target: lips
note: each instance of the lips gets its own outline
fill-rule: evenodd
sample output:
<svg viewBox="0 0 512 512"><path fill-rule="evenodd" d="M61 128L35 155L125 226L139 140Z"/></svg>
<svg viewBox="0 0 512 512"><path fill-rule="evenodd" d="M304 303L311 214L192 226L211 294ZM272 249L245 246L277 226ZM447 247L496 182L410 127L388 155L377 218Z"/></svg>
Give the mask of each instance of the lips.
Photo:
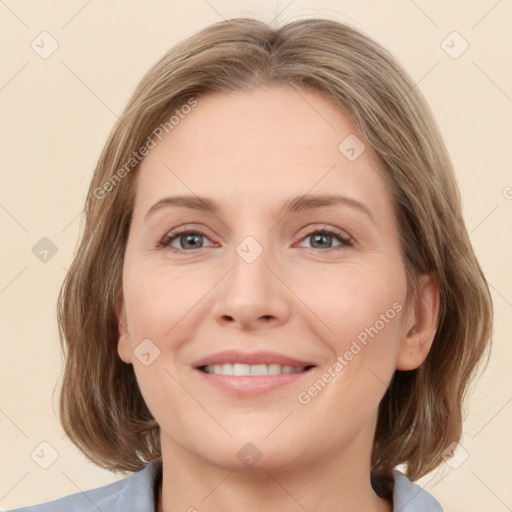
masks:
<svg viewBox="0 0 512 512"><path fill-rule="evenodd" d="M273 352L265 352L263 351L252 353L243 352L234 350L226 350L226 351L215 353L200 359L192 363L193 367L199 369L206 367L211 367L214 365L236 364L251 365L271 365L290 366L294 368L302 368L316 366L312 361L304 360L300 360L296 358Z"/></svg>
<svg viewBox="0 0 512 512"><path fill-rule="evenodd" d="M273 352L261 352L250 353L233 350L228 350L209 355L192 363L195 375L200 381L221 391L222 393L240 398L245 397L254 397L301 382L315 369L316 365L312 362Z"/></svg>

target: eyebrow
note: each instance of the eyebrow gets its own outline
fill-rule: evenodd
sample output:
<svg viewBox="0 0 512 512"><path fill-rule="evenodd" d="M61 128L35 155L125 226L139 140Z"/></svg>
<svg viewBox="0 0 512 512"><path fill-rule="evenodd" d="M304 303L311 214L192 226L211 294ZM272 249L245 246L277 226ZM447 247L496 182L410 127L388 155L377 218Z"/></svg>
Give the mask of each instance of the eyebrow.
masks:
<svg viewBox="0 0 512 512"><path fill-rule="evenodd" d="M346 196L338 194L306 194L286 201L279 212L286 214L292 212L297 212L309 210L316 208L334 205L343 205L351 207L365 213L375 224L375 219L370 209L365 205L356 199ZM219 211L218 205L212 200L205 197L186 195L179 195L166 197L160 200L151 207L145 215L145 219L153 212L160 209L171 206L183 207L196 210L209 212L215 214Z"/></svg>

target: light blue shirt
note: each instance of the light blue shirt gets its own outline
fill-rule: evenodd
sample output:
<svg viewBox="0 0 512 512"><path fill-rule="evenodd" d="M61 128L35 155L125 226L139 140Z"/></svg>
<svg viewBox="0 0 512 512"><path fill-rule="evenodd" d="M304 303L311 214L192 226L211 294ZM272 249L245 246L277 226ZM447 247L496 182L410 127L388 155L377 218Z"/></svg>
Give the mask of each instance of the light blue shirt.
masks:
<svg viewBox="0 0 512 512"><path fill-rule="evenodd" d="M77 493L52 501L36 505L11 510L11 512L156 512L155 494L158 480L162 471L162 458L157 458L145 466L142 470L116 482L94 489ZM421 487L411 482L405 475L398 471L394 471L395 484L393 492L393 512L443 512L442 507L436 499Z"/></svg>

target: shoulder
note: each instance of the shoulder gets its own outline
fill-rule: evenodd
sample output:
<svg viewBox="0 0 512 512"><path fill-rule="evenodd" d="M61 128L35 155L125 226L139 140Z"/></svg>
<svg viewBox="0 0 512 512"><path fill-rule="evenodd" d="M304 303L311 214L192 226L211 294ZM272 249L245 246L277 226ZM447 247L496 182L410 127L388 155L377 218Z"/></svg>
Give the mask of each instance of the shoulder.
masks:
<svg viewBox="0 0 512 512"><path fill-rule="evenodd" d="M393 512L443 512L441 505L433 496L420 486L412 482L400 471L393 471L395 482L393 493Z"/></svg>
<svg viewBox="0 0 512 512"><path fill-rule="evenodd" d="M155 502L154 497L156 480L161 475L162 465L161 457L152 461L141 470L123 479L101 487L72 494L52 501L11 510L10 512L96 512L102 510L113 512L135 510L142 512L155 512Z"/></svg>

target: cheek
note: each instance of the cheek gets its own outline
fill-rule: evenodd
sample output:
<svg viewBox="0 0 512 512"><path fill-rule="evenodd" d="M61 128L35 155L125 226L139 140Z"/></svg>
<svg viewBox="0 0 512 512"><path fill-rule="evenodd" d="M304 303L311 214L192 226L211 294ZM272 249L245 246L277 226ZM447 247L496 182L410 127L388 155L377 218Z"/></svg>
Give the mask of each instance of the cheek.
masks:
<svg viewBox="0 0 512 512"><path fill-rule="evenodd" d="M146 261L133 259L126 261L123 276L123 289L131 348L135 356L132 360L139 388L150 411L160 425L171 425L175 432L185 432L187 427L187 414L176 415L174 411L181 411L190 409L190 398L179 384L183 376L177 371L180 348L184 340L190 337L190 320L194 314L194 306L207 291L202 289L207 285L199 276L178 268L171 269L168 264L150 264ZM143 353L149 353L148 362L141 357Z"/></svg>
<svg viewBox="0 0 512 512"><path fill-rule="evenodd" d="M329 347L332 357L324 372L307 383L297 399L313 417L325 417L325 427L335 432L339 429L339 419L350 415L351 420L345 424L346 433L353 434L374 415L395 371L395 364L403 329L406 282L400 271L392 272L383 265L379 270L372 271L368 268L357 268L345 269L332 277L324 287L322 293L309 282L305 284L305 289L317 291L308 298L311 309L322 313L322 325L316 334ZM325 412L326 407L334 413L326 417Z"/></svg>
<svg viewBox="0 0 512 512"><path fill-rule="evenodd" d="M303 282L303 296L307 297L307 306L322 322L321 334L323 339L327 341L338 354L350 349L352 341L357 340L361 346L370 347L370 340L379 340L380 346L385 339L388 344L398 340L402 322L402 313L407 290L404 270L399 265L382 262L371 267L362 265L348 265L336 271L330 270L326 276L316 275L313 282L310 278ZM372 343L375 349L380 350L377 343Z"/></svg>
<svg viewBox="0 0 512 512"><path fill-rule="evenodd" d="M399 264L389 260L372 266L352 265L331 273L330 278L320 280L324 285L320 288L309 280L304 283L304 290L309 290L308 305L323 320L314 334L329 348L332 360L318 380L308 382L309 389L304 388L304 394L299 397L299 403L306 404L314 401L312 409L321 414L322 407L329 404L342 415L349 409L354 416L354 424L361 423L374 413L395 371L397 357L402 337L404 317L404 303L407 290L405 272Z"/></svg>
<svg viewBox="0 0 512 512"><path fill-rule="evenodd" d="M187 314L193 314L192 310L199 302L208 289L207 282L201 279L198 275L191 272L185 272L179 268L170 269L168 265L141 265L133 267L123 275L123 291L125 299L128 327L133 338L150 338L158 344L164 339L169 340L176 337L185 324L184 320Z"/></svg>

